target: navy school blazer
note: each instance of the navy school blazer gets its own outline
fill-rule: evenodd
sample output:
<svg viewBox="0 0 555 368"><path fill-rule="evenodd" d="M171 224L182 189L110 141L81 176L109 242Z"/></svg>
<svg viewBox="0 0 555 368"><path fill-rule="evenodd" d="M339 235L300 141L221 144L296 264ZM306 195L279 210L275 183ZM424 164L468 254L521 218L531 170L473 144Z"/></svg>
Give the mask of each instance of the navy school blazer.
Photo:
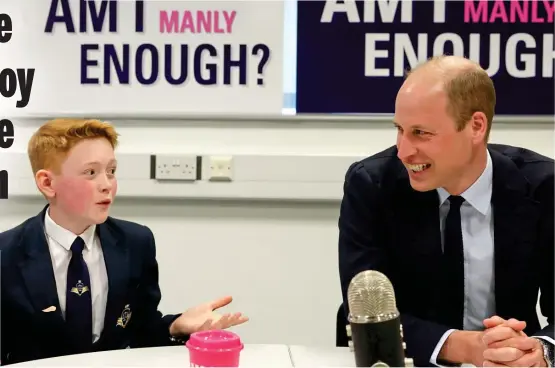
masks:
<svg viewBox="0 0 555 368"><path fill-rule="evenodd" d="M61 313L50 255L44 229L45 208L38 215L27 220L18 226L0 234L1 283L0 336L0 355L2 365L32 360L73 354L74 348ZM175 341L169 334L169 326L179 315L162 315L158 310L161 294L159 286L154 236L150 229L138 224L109 217L105 222L97 226L97 233L100 239L107 271L109 288L103 332L93 347L93 351L100 351L139 347L167 346L183 343L188 337ZM52 306L56 307L56 311L46 313L42 311Z"/></svg>

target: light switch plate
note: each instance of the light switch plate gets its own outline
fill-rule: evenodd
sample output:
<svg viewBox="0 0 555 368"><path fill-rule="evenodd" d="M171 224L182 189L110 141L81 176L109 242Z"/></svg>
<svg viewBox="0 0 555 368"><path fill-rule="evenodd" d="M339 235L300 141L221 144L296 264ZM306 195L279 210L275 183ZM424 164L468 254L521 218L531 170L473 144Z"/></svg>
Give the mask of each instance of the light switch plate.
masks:
<svg viewBox="0 0 555 368"><path fill-rule="evenodd" d="M233 156L211 156L209 159L209 173L208 177L209 181L233 181Z"/></svg>

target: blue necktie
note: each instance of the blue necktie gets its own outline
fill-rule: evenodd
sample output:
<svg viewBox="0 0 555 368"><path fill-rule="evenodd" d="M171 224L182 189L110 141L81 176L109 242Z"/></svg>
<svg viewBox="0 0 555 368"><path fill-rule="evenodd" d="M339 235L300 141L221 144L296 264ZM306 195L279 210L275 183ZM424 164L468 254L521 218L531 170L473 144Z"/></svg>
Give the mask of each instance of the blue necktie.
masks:
<svg viewBox="0 0 555 368"><path fill-rule="evenodd" d="M92 328L92 303L90 279L88 269L82 254L85 245L82 237L77 237L71 246L72 256L68 267L67 282L66 307L66 322L70 336L75 344L77 349L77 353L88 352L92 346L93 333Z"/></svg>
<svg viewBox="0 0 555 368"><path fill-rule="evenodd" d="M444 278L443 299L443 322L452 328L463 329L464 299L464 252L461 222L460 208L465 199L459 196L449 196L450 208L445 222L443 262L444 270L442 277Z"/></svg>

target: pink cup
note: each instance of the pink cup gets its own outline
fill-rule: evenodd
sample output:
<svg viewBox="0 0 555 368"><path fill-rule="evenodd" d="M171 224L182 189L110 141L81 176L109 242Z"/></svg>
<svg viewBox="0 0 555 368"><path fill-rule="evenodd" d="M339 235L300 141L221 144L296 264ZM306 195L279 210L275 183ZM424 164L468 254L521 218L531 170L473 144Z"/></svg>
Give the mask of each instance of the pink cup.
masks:
<svg viewBox="0 0 555 368"><path fill-rule="evenodd" d="M186 345L189 350L190 363L190 367L239 367L240 352L244 347L238 335L234 334L233 332L221 330L212 330L193 333L188 340Z"/></svg>

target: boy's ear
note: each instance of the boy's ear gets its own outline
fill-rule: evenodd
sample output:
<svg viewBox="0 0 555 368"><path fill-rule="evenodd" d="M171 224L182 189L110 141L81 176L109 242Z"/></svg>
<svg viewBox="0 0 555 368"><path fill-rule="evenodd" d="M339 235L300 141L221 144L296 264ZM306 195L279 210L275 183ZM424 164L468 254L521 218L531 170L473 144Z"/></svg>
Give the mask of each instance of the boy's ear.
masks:
<svg viewBox="0 0 555 368"><path fill-rule="evenodd" d="M53 176L51 172L47 170L39 170L35 176L36 183L39 190L45 196L50 199L55 197L55 191L52 184Z"/></svg>

